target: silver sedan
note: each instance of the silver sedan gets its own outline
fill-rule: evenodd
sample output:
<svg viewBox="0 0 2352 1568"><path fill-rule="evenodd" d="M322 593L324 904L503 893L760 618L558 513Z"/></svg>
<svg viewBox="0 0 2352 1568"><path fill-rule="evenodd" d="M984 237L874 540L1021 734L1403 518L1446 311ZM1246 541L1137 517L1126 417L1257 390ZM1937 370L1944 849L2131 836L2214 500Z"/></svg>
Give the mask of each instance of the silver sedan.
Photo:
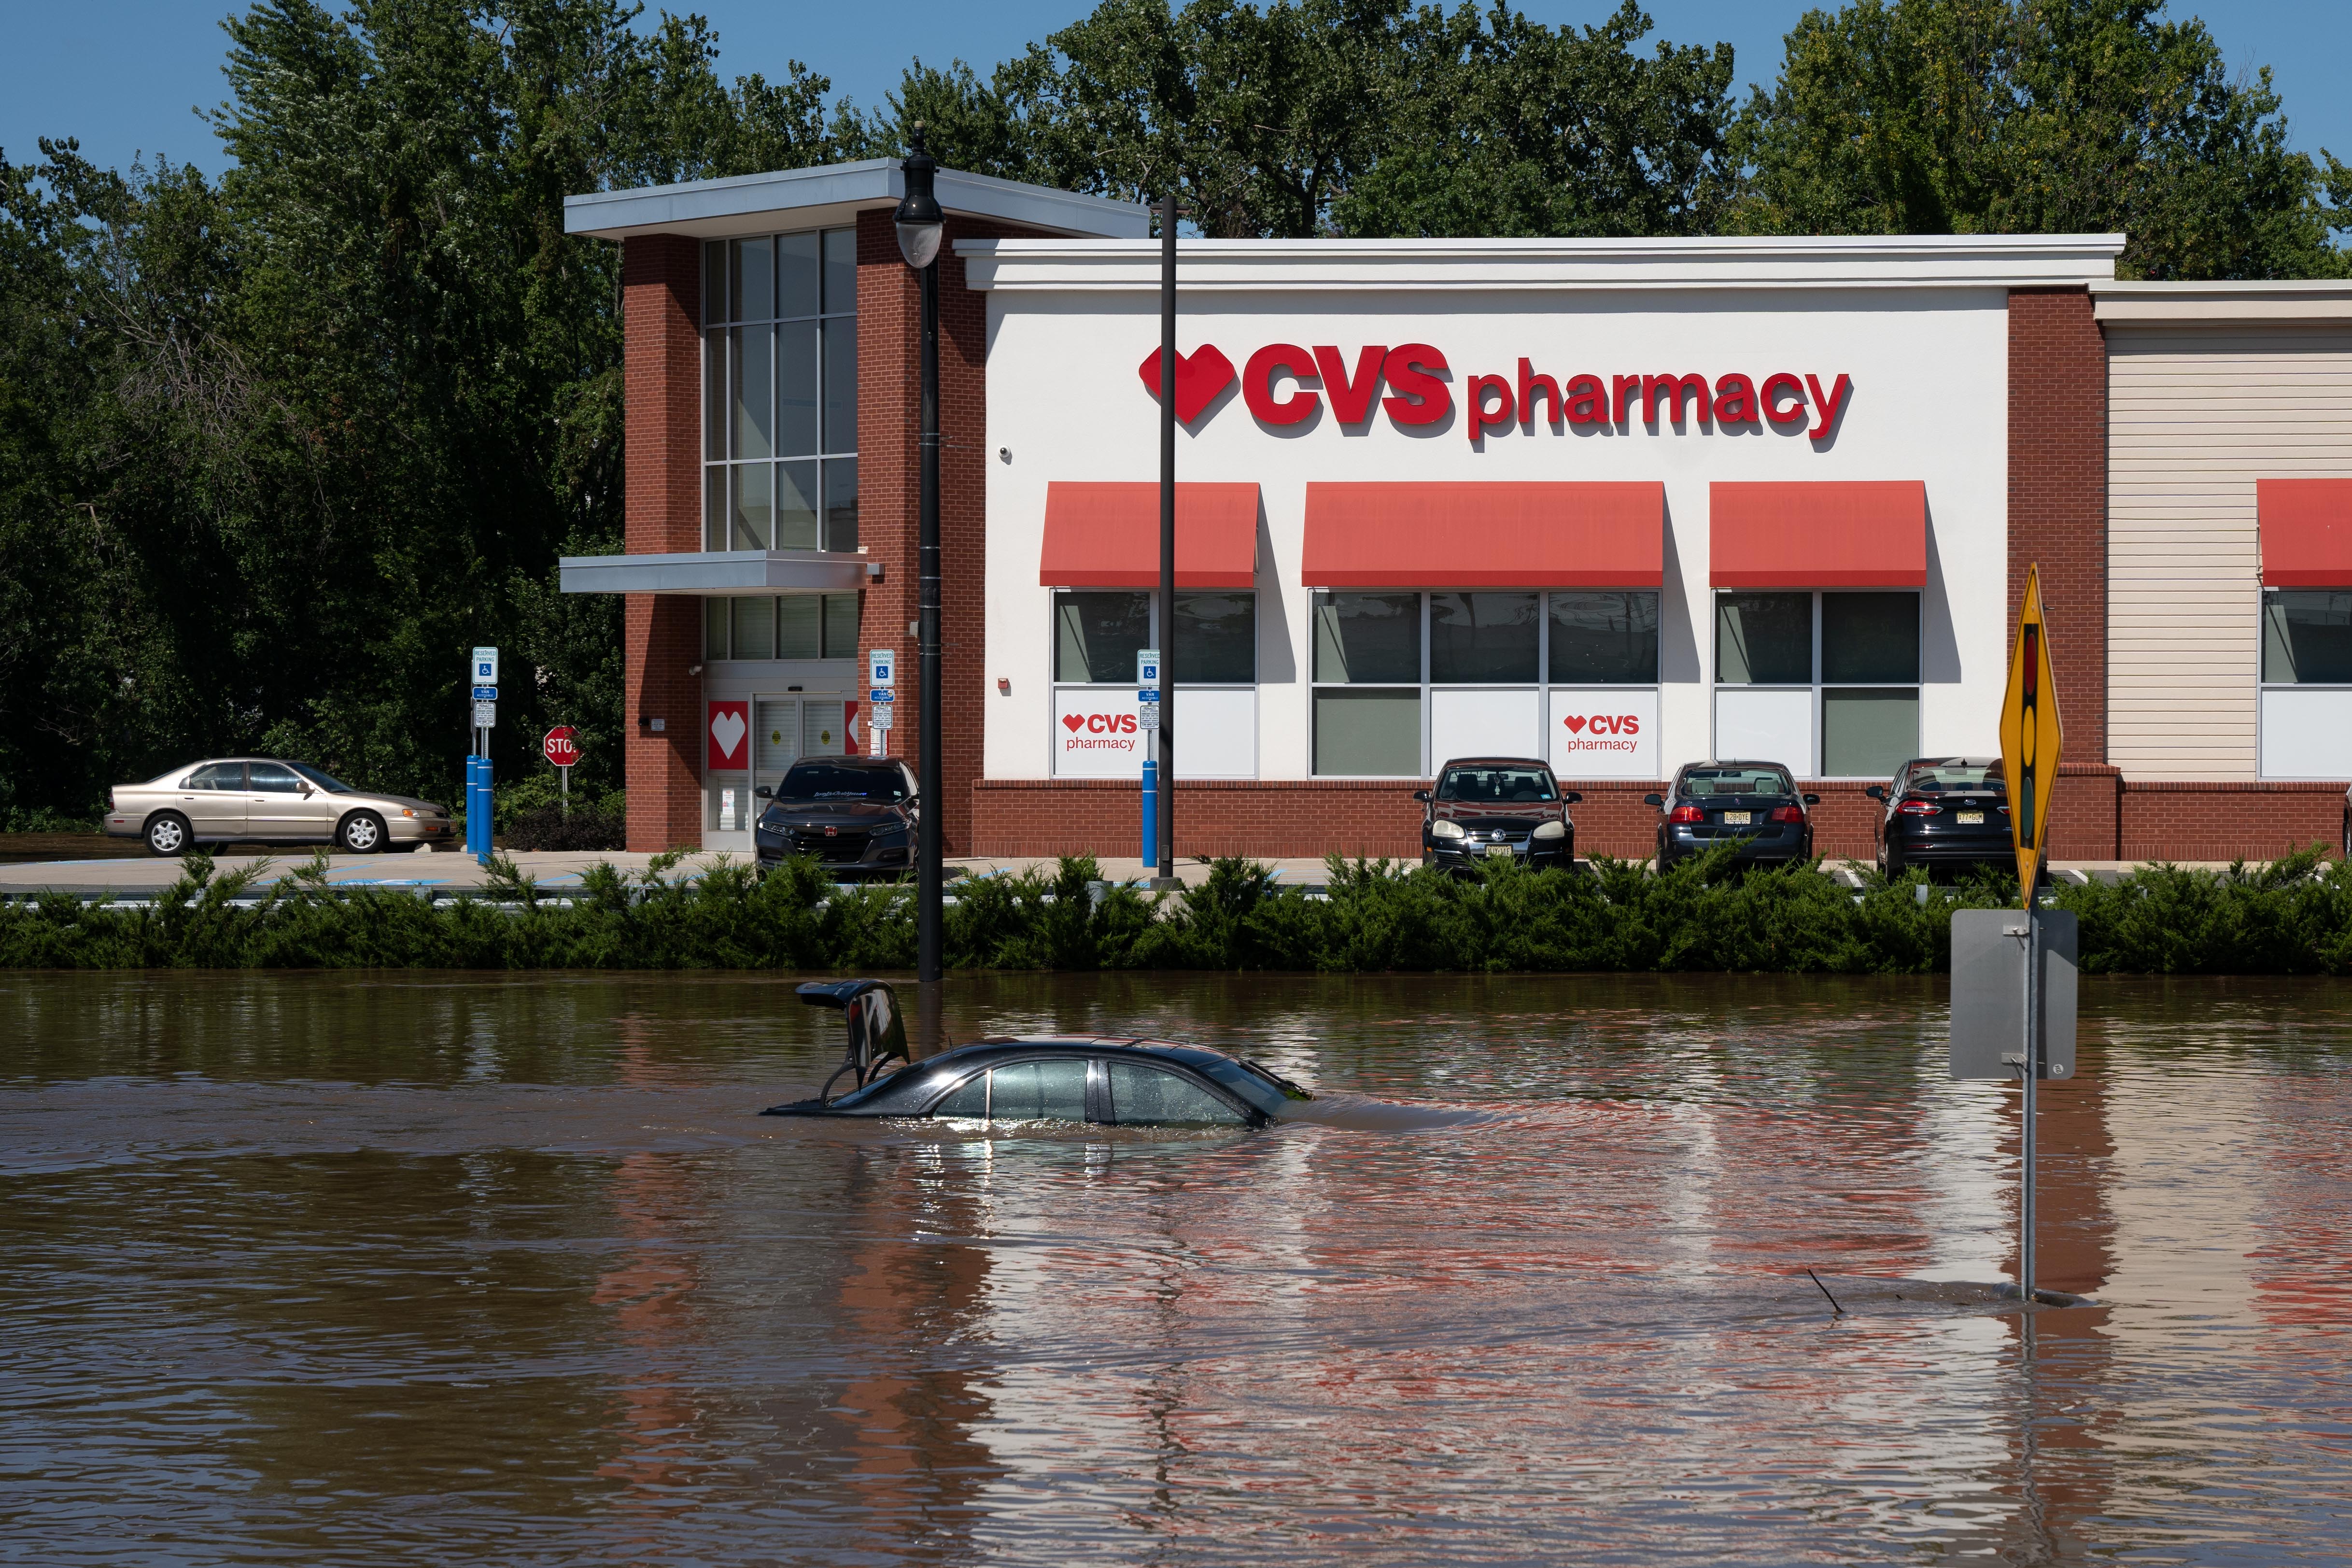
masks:
<svg viewBox="0 0 2352 1568"><path fill-rule="evenodd" d="M265 758L212 759L171 771L147 783L116 786L103 828L109 836L142 838L152 854L175 857L200 842L320 843L350 853L373 853L394 846L411 847L453 841L454 825L446 806L411 797L358 790L306 763Z"/></svg>

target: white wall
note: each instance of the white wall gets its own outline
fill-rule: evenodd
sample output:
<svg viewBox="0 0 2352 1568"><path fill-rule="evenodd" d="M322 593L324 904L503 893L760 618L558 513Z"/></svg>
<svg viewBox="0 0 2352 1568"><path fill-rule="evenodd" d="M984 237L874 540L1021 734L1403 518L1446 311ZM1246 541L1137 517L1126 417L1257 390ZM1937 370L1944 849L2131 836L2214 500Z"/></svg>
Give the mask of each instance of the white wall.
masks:
<svg viewBox="0 0 2352 1568"><path fill-rule="evenodd" d="M2005 654L2007 328L2005 288L1942 285L1844 289L1315 291L1294 268L1284 290L1226 289L1192 296L1179 321L1181 349L1215 342L1239 369L1265 343L1337 343L1351 363L1361 344L1427 342L1448 358L1456 408L1445 423L1408 431L1376 411L1369 427L1343 432L1329 413L1282 429L1259 425L1234 387L1178 438L1178 479L1260 484L1272 552L1261 551L1258 777L1309 776L1308 595L1300 580L1305 486L1312 480L1660 479L1670 520L1662 616L1661 773L1711 751L1708 486L1713 480L1924 480L1931 520L1920 735L1926 752L1992 752ZM1046 777L1051 764L1049 591L1037 584L1048 481L1156 479L1158 409L1137 368L1159 342L1156 294L1075 289L994 290L990 299L986 773L992 778ZM1462 407L1469 374L1514 375L1521 355L1564 383L1571 374L1816 374L1825 386L1844 373L1853 387L1832 438L1664 423L1587 431L1522 426L1470 443Z"/></svg>

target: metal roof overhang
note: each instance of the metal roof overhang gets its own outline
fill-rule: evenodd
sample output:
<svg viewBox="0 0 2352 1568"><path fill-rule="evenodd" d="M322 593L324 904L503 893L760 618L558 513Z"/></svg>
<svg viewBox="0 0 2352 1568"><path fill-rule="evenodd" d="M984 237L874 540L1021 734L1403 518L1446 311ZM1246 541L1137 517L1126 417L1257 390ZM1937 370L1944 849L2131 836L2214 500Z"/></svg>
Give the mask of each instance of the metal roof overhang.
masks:
<svg viewBox="0 0 2352 1568"><path fill-rule="evenodd" d="M670 234L722 238L853 223L860 211L895 206L904 192L903 168L897 159L878 159L650 187L586 193L565 197L565 233L616 240L638 235ZM1047 234L1070 237L1141 237L1149 233L1150 209L1136 204L942 168L936 174L936 197L949 213L1000 220Z"/></svg>
<svg viewBox="0 0 2352 1568"><path fill-rule="evenodd" d="M856 591L882 575L881 564L864 555L845 552L740 551L565 557L560 561L560 585L564 594L679 594L709 596L754 596L778 594Z"/></svg>

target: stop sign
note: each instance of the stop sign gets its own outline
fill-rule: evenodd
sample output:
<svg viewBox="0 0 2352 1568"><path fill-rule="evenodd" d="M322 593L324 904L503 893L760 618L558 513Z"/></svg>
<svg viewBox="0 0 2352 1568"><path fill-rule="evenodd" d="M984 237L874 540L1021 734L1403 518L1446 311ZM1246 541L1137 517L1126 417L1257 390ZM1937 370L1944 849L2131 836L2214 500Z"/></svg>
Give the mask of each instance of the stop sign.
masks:
<svg viewBox="0 0 2352 1568"><path fill-rule="evenodd" d="M543 741L543 751L548 762L559 767L568 767L577 763L581 755L576 729L570 726L558 726L548 731Z"/></svg>

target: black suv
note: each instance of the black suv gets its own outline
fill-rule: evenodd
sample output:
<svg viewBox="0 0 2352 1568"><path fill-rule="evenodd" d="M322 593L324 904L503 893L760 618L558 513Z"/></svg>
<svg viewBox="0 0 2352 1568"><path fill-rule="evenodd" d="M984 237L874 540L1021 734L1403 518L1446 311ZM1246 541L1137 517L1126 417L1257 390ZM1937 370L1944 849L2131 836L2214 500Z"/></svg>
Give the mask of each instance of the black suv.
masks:
<svg viewBox="0 0 2352 1568"><path fill-rule="evenodd" d="M1415 798L1424 804L1423 865L1462 871L1482 858L1512 858L1530 867L1570 867L1574 859L1574 826L1565 807L1580 800L1580 794L1561 791L1549 767L1538 759L1500 757L1454 759L1443 765L1435 790L1416 791Z"/></svg>
<svg viewBox="0 0 2352 1568"><path fill-rule="evenodd" d="M1915 759L1906 763L1887 786L1873 785L1864 793L1886 806L1876 833L1876 866L1886 876L1900 876L1907 868L2014 863L2010 812L2000 759L1952 757Z"/></svg>
<svg viewBox="0 0 2352 1568"><path fill-rule="evenodd" d="M1819 795L1799 793L1790 771L1775 762L1709 761L1685 764L1675 776L1666 795L1646 795L1644 802L1661 809L1655 847L1658 870L1729 842L1738 844L1738 859L1749 862L1809 860L1812 858L1813 832L1808 808L1819 803Z"/></svg>
<svg viewBox="0 0 2352 1568"><path fill-rule="evenodd" d="M760 786L756 796L770 801L755 823L754 843L761 865L772 865L794 855L812 855L835 871L900 871L913 867L919 806L915 776L896 758L834 757L796 763L775 787Z"/></svg>

